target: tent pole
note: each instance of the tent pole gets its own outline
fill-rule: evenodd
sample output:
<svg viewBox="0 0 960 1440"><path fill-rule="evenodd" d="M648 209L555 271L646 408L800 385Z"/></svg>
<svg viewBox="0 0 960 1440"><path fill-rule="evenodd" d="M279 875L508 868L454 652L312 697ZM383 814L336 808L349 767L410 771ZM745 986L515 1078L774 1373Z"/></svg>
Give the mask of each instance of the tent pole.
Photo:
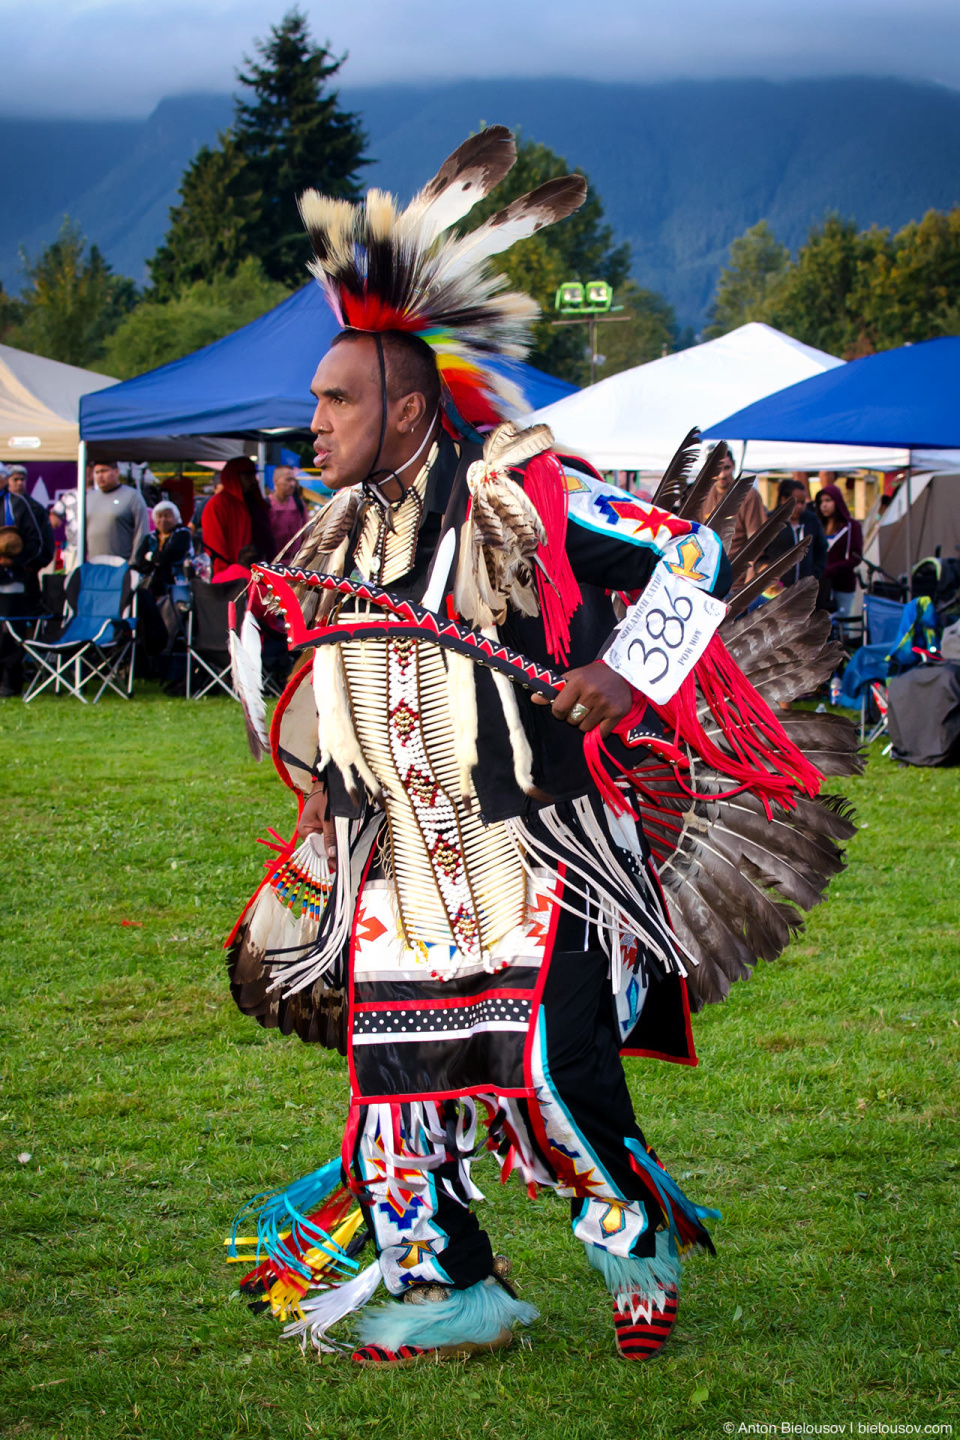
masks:
<svg viewBox="0 0 960 1440"><path fill-rule="evenodd" d="M87 446L85 441L80 440L78 446L77 471L77 563L81 564L85 560L86 537L86 480Z"/></svg>
<svg viewBox="0 0 960 1440"><path fill-rule="evenodd" d="M258 442L258 459L257 463L258 473L258 478L261 494L265 494L266 483L267 446L267 442L261 438Z"/></svg>
<svg viewBox="0 0 960 1440"><path fill-rule="evenodd" d="M911 463L907 469L905 482L906 500L906 530L905 537L906 549L907 601L910 597L912 568L912 518L911 514L912 504L911 484L912 476L912 453L910 457Z"/></svg>

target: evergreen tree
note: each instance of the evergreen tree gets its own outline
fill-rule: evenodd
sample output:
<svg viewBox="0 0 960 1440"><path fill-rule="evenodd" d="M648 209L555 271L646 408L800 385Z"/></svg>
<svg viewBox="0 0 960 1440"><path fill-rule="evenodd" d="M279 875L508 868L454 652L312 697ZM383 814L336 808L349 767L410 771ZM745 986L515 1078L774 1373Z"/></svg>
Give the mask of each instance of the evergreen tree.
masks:
<svg viewBox="0 0 960 1440"><path fill-rule="evenodd" d="M339 108L337 92L326 89L344 61L311 39L306 16L293 8L263 41L255 41L256 55L237 76L242 90L236 102L234 123L214 148L203 147L185 173L180 190L180 203L171 210L167 237L148 265L158 299L166 299L190 285L234 272L245 257L256 257L268 278L289 287L305 283L310 250L297 207L298 196L310 186L342 199L358 198L356 174L364 163L365 139L357 116Z"/></svg>
<svg viewBox="0 0 960 1440"><path fill-rule="evenodd" d="M534 329L534 345L528 358L531 364L574 383L584 383L589 370L584 356L587 339L587 326L553 327L556 288L565 281L606 280L615 290L625 282L629 273L630 254L628 245L614 247L612 229L603 222L603 206L592 187L583 206L571 216L514 246L492 262L510 280L512 287L529 294L538 301L544 314ZM542 144L519 138L517 161L503 181L466 217L464 228L470 231L510 202L552 178L572 173L566 161Z"/></svg>
<svg viewBox="0 0 960 1440"><path fill-rule="evenodd" d="M710 323L704 334L707 339L715 338L751 321L765 319L776 291L791 264L789 250L777 241L765 219L732 242L730 249L730 263L721 273L710 315Z"/></svg>
<svg viewBox="0 0 960 1440"><path fill-rule="evenodd" d="M148 264L156 300L169 300L194 283L207 281L219 274L233 274L248 250L248 227L258 214L259 197L253 190L233 137L222 133L217 148L202 147L186 169L180 187L181 203L171 209L167 237Z"/></svg>
<svg viewBox="0 0 960 1440"><path fill-rule="evenodd" d="M135 304L138 295L133 280L116 275L95 244L86 252L86 239L78 227L65 217L57 239L33 261L21 250L21 262L27 281L20 300L22 319L8 337L11 345L83 368L93 365L103 357L106 339Z"/></svg>
<svg viewBox="0 0 960 1440"><path fill-rule="evenodd" d="M346 56L334 57L327 48L312 41L306 16L294 7L272 31L268 40L254 42L259 61L246 59L247 69L237 77L251 97L237 99L234 139L249 176L248 186L260 195L260 204L247 226L248 252L257 255L269 277L291 286L303 283L310 251L296 203L300 194L310 186L333 197L358 199L357 172L364 163L365 138L357 116L339 108L337 91L327 92L327 82L337 74Z"/></svg>

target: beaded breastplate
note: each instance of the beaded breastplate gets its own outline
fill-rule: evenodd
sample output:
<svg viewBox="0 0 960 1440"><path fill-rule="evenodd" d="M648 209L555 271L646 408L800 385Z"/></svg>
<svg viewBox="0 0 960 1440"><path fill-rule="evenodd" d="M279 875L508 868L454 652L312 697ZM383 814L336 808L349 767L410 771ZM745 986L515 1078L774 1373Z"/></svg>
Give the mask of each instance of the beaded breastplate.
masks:
<svg viewBox="0 0 960 1440"><path fill-rule="evenodd" d="M524 920L526 881L522 863L503 824L483 824L462 791L454 749L454 726L444 654L436 646L400 638L373 642L347 642L339 646L355 730L367 763L383 787L392 870L405 938L410 947L453 943L460 955L473 964L485 961L485 951Z"/></svg>

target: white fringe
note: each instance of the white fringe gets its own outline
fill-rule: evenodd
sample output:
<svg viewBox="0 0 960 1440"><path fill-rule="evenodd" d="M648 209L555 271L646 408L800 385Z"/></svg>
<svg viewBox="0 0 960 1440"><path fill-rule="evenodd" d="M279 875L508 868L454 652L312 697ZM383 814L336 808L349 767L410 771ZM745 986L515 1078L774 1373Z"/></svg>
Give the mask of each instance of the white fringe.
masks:
<svg viewBox="0 0 960 1440"><path fill-rule="evenodd" d="M513 766L516 782L524 793L530 794L534 789L532 770L533 757L529 742L521 721L513 683L508 677L496 670L491 670L507 724L513 760Z"/></svg>
<svg viewBox="0 0 960 1440"><path fill-rule="evenodd" d="M458 769L461 796L469 808L474 794L472 772L478 761L477 739L478 729L478 715L474 668L474 662L467 656L449 650L446 654L448 703L454 741L454 751Z"/></svg>
<svg viewBox="0 0 960 1440"><path fill-rule="evenodd" d="M285 1326L282 1333L285 1338L299 1337L304 1351L309 1336L310 1343L320 1352L331 1354L351 1348L331 1339L327 1333L330 1328L348 1315L363 1308L372 1298L379 1286L382 1276L379 1258L352 1280L324 1291L315 1297L301 1302L302 1318Z"/></svg>
<svg viewBox="0 0 960 1440"><path fill-rule="evenodd" d="M284 999L309 987L330 969L345 946L351 933L359 888L366 862L380 829L378 824L368 822L364 835L364 844L356 845L358 824L345 817L334 818L338 860L333 891L328 899L325 915L332 910L332 921L321 948L309 954L302 960L283 970L270 987L270 991L282 989Z"/></svg>
<svg viewBox="0 0 960 1440"><path fill-rule="evenodd" d="M528 874L534 874L523 851L528 851L536 864L545 868L555 881L559 879L558 865L563 864L566 871L559 905L571 913L596 925L612 963L617 963L612 935L620 931L635 935L640 930L642 938L668 971L686 972L678 957L675 937L665 928L656 908L643 910L644 922L624 907L624 900L636 906L637 894L635 886L630 880L626 894L615 873L611 877L613 884L608 886L598 880L596 861L573 830L562 822L552 805L538 811L538 817L550 835L568 851L567 856L533 834L520 819L511 819L503 822ZM568 902L568 893L580 902L582 907ZM586 861L586 866L577 863L577 856ZM615 868L624 877L624 873L618 864Z"/></svg>
<svg viewBox="0 0 960 1440"><path fill-rule="evenodd" d="M354 768L372 796L379 797L382 788L366 762L355 730L341 658L339 645L318 645L314 656L312 678L318 718L318 740L322 758L327 756L338 766L349 793L356 793L352 772Z"/></svg>

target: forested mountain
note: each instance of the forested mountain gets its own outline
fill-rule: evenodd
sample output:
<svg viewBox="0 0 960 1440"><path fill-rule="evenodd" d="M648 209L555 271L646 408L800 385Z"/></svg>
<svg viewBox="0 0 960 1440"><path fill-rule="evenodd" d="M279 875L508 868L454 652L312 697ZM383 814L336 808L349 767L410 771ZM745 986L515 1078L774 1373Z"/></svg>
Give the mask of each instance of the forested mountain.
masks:
<svg viewBox="0 0 960 1440"><path fill-rule="evenodd" d="M792 249L830 209L868 225L899 227L932 207L946 209L960 202L960 92L895 80L853 78L775 83L760 81L683 81L654 85L593 83L575 80L473 81L444 85L342 89L343 102L363 116L373 159L364 179L408 195L455 144L483 122L517 126L590 174L618 237L631 243L635 279L670 298L680 323L700 327L731 240L763 217ZM54 237L64 211L76 219L118 270L144 281L144 261L161 240L182 168L198 147L231 121L232 103L227 96L196 95L168 98L144 121L93 122L0 120L0 278L8 290L18 289L17 245L35 250Z"/></svg>

